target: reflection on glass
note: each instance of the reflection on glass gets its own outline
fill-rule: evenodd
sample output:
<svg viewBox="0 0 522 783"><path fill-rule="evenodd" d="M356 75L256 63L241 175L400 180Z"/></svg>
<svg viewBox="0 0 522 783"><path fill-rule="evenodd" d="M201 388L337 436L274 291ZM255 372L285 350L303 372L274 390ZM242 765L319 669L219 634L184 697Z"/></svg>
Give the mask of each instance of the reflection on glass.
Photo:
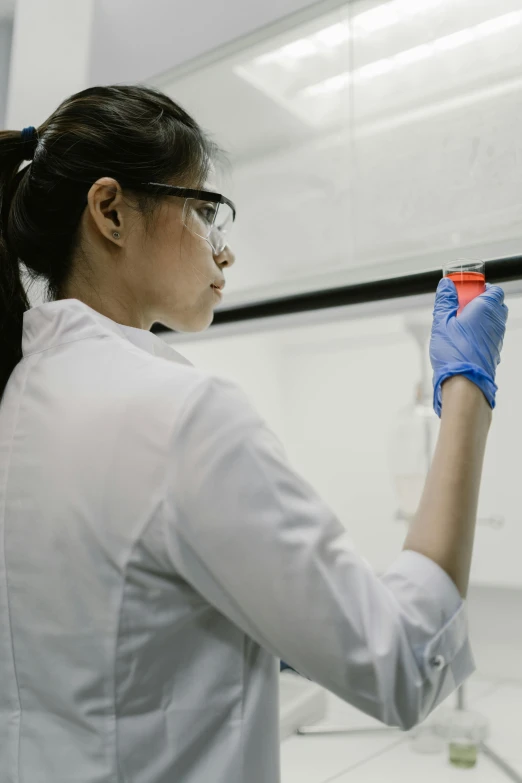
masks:
<svg viewBox="0 0 522 783"><path fill-rule="evenodd" d="M322 14L320 4L315 17L178 78L160 84L177 99L229 150L233 166L233 196L240 216L233 236L237 262L229 277L223 306L440 267L447 261L465 255L487 259L517 254L522 240L522 9L518 0L496 0L495 4L468 0L395 0L371 3L364 0Z"/></svg>
<svg viewBox="0 0 522 783"><path fill-rule="evenodd" d="M410 404L399 412L391 441L390 466L396 488L398 504L396 519L408 522L412 521L419 506L425 482L432 460L437 440L439 428L439 420L434 411L431 382L428 371L428 347L431 331L431 318L405 318L404 325L405 331L410 335L416 344L418 373L415 393Z"/></svg>
<svg viewBox="0 0 522 783"><path fill-rule="evenodd" d="M459 301L459 308L457 314L458 316L467 304L486 290L485 279L485 264L481 261L460 260L446 265L443 270L444 276L452 280L456 287Z"/></svg>
<svg viewBox="0 0 522 783"><path fill-rule="evenodd" d="M391 444L390 465L396 488L398 507L395 518L409 523L412 521L418 509L428 471L431 464L439 430L439 420L433 410L432 396L424 394L420 383L417 388L416 396L413 403L399 412Z"/></svg>

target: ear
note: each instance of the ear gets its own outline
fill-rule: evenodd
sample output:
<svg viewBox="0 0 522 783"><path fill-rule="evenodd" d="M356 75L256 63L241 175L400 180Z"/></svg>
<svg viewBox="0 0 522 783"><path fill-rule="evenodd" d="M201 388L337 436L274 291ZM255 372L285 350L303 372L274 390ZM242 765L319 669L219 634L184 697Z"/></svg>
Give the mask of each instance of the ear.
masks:
<svg viewBox="0 0 522 783"><path fill-rule="evenodd" d="M89 214L102 236L110 242L121 247L124 241L126 222L127 209L124 203L122 190L117 180L109 177L99 178L91 187L87 197ZM115 232L120 235L115 237Z"/></svg>

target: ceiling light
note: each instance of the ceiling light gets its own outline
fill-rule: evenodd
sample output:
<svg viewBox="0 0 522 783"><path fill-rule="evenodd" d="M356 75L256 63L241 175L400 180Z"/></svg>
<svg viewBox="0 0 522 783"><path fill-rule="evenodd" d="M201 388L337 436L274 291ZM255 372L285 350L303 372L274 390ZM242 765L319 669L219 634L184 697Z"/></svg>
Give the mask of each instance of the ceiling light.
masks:
<svg viewBox="0 0 522 783"><path fill-rule="evenodd" d="M262 65L274 63L284 63L284 61L289 61L293 62L299 60L315 55L318 50L316 44L311 40L304 38L287 45L279 49L261 56L254 61L258 65Z"/></svg>
<svg viewBox="0 0 522 783"><path fill-rule="evenodd" d="M303 90L301 94L308 96L315 96L339 91L348 86L351 80L351 76L350 72L345 72L315 85L313 85Z"/></svg>
<svg viewBox="0 0 522 783"><path fill-rule="evenodd" d="M412 63L427 59L434 54L445 51L449 51L473 42L490 34L501 31L522 22L522 11L508 14L478 25L438 39L428 44L424 44L399 53L391 58L382 59L364 66L353 72L353 76L350 79L350 72L345 72L337 76L311 86L302 91L303 95L310 96L342 90L352 81L356 83L373 78L391 71L398 67L402 67Z"/></svg>
<svg viewBox="0 0 522 783"><path fill-rule="evenodd" d="M399 66L403 66L429 58L433 55L433 44L423 44L402 52L394 56L394 60Z"/></svg>
<svg viewBox="0 0 522 783"><path fill-rule="evenodd" d="M350 29L349 25L346 21L345 23L339 23L320 31L313 36L313 40L317 41L320 44L329 48L334 48L348 41L350 37Z"/></svg>
<svg viewBox="0 0 522 783"><path fill-rule="evenodd" d="M473 28L475 33L476 38L482 38L506 29L522 22L522 11L516 11L479 24Z"/></svg>
<svg viewBox="0 0 522 783"><path fill-rule="evenodd" d="M355 33L366 35L372 32L383 29L402 20L406 17L428 10L433 6L440 5L443 0L397 0L391 0L370 10L357 15L352 19L337 23L321 30L314 34L256 58L254 62L254 66L259 66L275 64L292 69L297 61L323 53L322 49L333 49L347 42L352 37L351 23Z"/></svg>
<svg viewBox="0 0 522 783"><path fill-rule="evenodd" d="M401 19L405 17L414 15L418 13L423 13L426 11L443 4L442 0L421 0L421 2L418 0L395 0L393 4L395 7L397 12Z"/></svg>
<svg viewBox="0 0 522 783"><path fill-rule="evenodd" d="M395 65L392 58L386 58L369 64L358 69L354 73L354 81L359 81L373 78L388 72L394 69Z"/></svg>
<svg viewBox="0 0 522 783"><path fill-rule="evenodd" d="M357 15L353 20L355 32L366 34L381 30L407 18L416 14L423 13L443 4L445 0L392 0L392 1L382 4L371 10Z"/></svg>
<svg viewBox="0 0 522 783"><path fill-rule="evenodd" d="M436 50L443 51L454 49L471 42L475 39L473 28L469 28L458 32L438 39L433 42L433 46Z"/></svg>
<svg viewBox="0 0 522 783"><path fill-rule="evenodd" d="M398 11L397 6L395 2L389 2L354 17L353 21L355 31L366 33L370 33L385 28L398 22L400 17Z"/></svg>

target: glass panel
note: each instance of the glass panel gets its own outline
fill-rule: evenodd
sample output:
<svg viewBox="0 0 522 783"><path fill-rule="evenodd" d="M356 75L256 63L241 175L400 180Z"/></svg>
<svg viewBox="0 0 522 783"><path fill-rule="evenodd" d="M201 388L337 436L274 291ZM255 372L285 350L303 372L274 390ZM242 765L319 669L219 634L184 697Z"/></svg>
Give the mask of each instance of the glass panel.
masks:
<svg viewBox="0 0 522 783"><path fill-rule="evenodd" d="M502 0L494 3L471 0L436 0L425 3L412 0L396 0L383 4L373 4L362 16L355 11L353 53L353 138L356 203L354 225L357 262L385 275L387 270L394 274L420 267L440 266L440 262L461 256L491 258L517 254L520 250L522 207L521 127L522 113L520 69L522 64L522 9L518 0Z"/></svg>
<svg viewBox="0 0 522 783"><path fill-rule="evenodd" d="M232 178L221 188L238 203L238 219L232 239L238 262L230 272L223 306L435 268L457 257L495 258L518 253L522 236L522 110L520 68L522 64L522 9L518 0L390 0L386 3L362 0L325 12L318 3L316 17L276 34L179 77L159 77L157 83L191 112L231 154Z"/></svg>
<svg viewBox="0 0 522 783"><path fill-rule="evenodd" d="M350 150L344 139L348 124L348 102L326 101L320 96L307 95L306 90L318 80L345 71L349 64L350 45L345 7L326 13L319 11L316 18L176 79L159 78L158 85L191 112L228 152L232 163L231 176L215 183L214 188L229 196L237 204L238 214L230 241L238 261L228 274L224 306L336 284L341 274L353 265L353 243L351 225L351 195L348 175Z"/></svg>

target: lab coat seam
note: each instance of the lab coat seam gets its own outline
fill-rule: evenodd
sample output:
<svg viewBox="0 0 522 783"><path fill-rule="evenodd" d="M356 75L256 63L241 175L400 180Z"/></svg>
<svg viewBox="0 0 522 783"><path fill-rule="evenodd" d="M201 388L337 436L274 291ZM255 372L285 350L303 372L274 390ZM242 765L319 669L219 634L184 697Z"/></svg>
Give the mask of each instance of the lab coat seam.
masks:
<svg viewBox="0 0 522 783"><path fill-rule="evenodd" d="M14 638L11 613L9 593L9 584L5 541L6 531L6 507L7 489L9 470L7 470L5 478L3 516L4 521L3 530L3 543L5 574L6 596L6 601L11 643L11 647L13 666L16 684L19 710L18 737L17 768L16 772L19 783L22 783L20 776L21 731L22 715L22 707L14 646ZM27 367L21 393L18 398L16 420L13 425L12 433L14 432L18 418L23 397L23 392L27 383L29 372L31 368ZM11 466L13 444L14 438L11 437L8 465Z"/></svg>
<svg viewBox="0 0 522 783"><path fill-rule="evenodd" d="M118 783L128 783L128 779L124 770L122 770L120 759L118 738L119 732L119 724L117 712L117 699L116 686L117 676L116 672L117 666L117 656L119 639L122 617L122 613L125 597L125 592L126 580L130 561L136 549L139 545L146 533L150 525L153 524L157 517L158 510L162 505L162 496L161 492L158 501L153 504L151 512L149 516L144 522L142 527L133 544L129 549L128 553L122 573L121 591L115 637L114 654L113 659L114 663L113 674L113 703L114 725L114 752L116 763L116 771Z"/></svg>
<svg viewBox="0 0 522 783"><path fill-rule="evenodd" d="M245 616L241 606L236 600L233 593L228 586L221 581L210 566L193 546L183 532L182 528L179 524L175 526L176 534L193 554L197 560L204 563L213 580L218 583L226 594L229 601L239 615ZM258 639L262 639L263 635L249 617L248 621L252 629L257 636L257 639L248 631L241 627L233 620L227 617L227 620L237 627L245 634L262 646ZM197 588L185 574L183 569L177 565L178 571L200 596L201 594ZM225 616L221 609L212 603L204 596L202 596L207 603ZM186 516L185 512L178 505L178 510L182 518ZM266 650L276 657L276 653Z"/></svg>
<svg viewBox="0 0 522 783"><path fill-rule="evenodd" d="M245 705L245 651L247 640L246 634L243 635L241 670L241 719L240 732L241 762L241 769L242 779L245 780L245 745L243 741L244 731L245 715L244 711Z"/></svg>
<svg viewBox="0 0 522 783"><path fill-rule="evenodd" d="M118 783L126 783L126 777L124 772L122 773L119 755L118 727L116 681L117 679L116 671L117 667L117 655L120 631L122 611L125 588L125 577L127 570L128 560L125 565L122 581L121 589L120 602L118 613L118 619L116 627L113 660L113 704L114 726L114 752L116 764L116 774Z"/></svg>
<svg viewBox="0 0 522 783"><path fill-rule="evenodd" d="M208 382L207 376L202 380L198 375L198 381L195 385L191 385L179 409L178 417L174 424L172 432L168 439L168 450L165 462L165 472L160 491L160 503L164 503L167 499L169 487L174 480L172 473L172 463L171 458L175 451L173 446L181 428L184 424L189 413L190 407L189 403L194 404L195 398L195 394L201 391ZM199 393L196 402L198 402L203 393Z"/></svg>
<svg viewBox="0 0 522 783"><path fill-rule="evenodd" d="M434 593L429 590L429 586L436 582L432 575L429 576L428 580L418 577L419 571L414 574L409 568L402 570L400 565L387 571L380 579L386 587L395 597L399 604L401 603L395 594L395 591L386 578L388 575L392 576L398 576L410 586L413 585L424 597L431 609L434 605L440 611L444 612L444 620L443 624L437 623L439 629L434 636L433 639L437 638L447 626L455 620L465 609L465 601L461 598L456 608L451 611L446 613L444 610L449 602L449 590L444 586L445 597L443 601L434 601ZM436 586L437 588L435 595L440 596L439 582ZM440 568L439 566L428 558L435 567ZM440 606L443 602L444 606Z"/></svg>
<svg viewBox="0 0 522 783"><path fill-rule="evenodd" d="M111 338L115 335L108 333L107 334L101 333L97 333L70 340L64 340L36 351L32 351L25 354L24 355L21 361L45 352L50 351L61 346L83 341L85 340L100 339Z"/></svg>
<svg viewBox="0 0 522 783"><path fill-rule="evenodd" d="M430 639L420 644L413 643L408 632L407 623L404 619L404 607L394 591L385 583L383 583L388 593L392 598L398 609L398 614L400 626L413 657L419 674L423 683L429 680L427 673L423 666L424 660L424 653L434 637L430 635ZM419 586L412 582L417 587Z"/></svg>
<svg viewBox="0 0 522 783"><path fill-rule="evenodd" d="M426 646L423 652L424 665L425 665L429 674L430 670L428 667L429 659L442 650L444 657L450 664L457 656L468 640L467 623L467 616L462 606L459 611L443 625ZM453 651L450 658L448 650L452 650L453 647Z"/></svg>
<svg viewBox="0 0 522 783"><path fill-rule="evenodd" d="M209 374L202 377L198 374L195 383L190 386L179 409L178 415L168 442L168 456L174 455L176 451L173 446L180 432L192 410L198 403L210 386L217 384L219 385L224 384L228 385L231 383L225 379ZM160 494L162 499L166 499L169 489L169 485L173 483L174 478L171 471L172 467L172 461L168 459L165 466L165 471L164 482ZM256 417L251 420L249 424L256 424L262 420Z"/></svg>
<svg viewBox="0 0 522 783"><path fill-rule="evenodd" d="M118 739L118 728L117 705L116 682L117 654L119 638L119 633L121 625L121 619L125 582L126 564L122 581L119 610L118 611L118 621L116 627L113 662L113 704L114 726L114 753L116 765L116 773L118 783L120 782L121 765L120 766ZM121 780L125 783L125 774L123 773Z"/></svg>
<svg viewBox="0 0 522 783"><path fill-rule="evenodd" d="M428 659L431 655L434 647L443 648L449 664L454 660L463 645L461 643L450 657L448 651L452 641L457 638L454 628L462 614L464 607L462 606L447 620L440 626L438 626L438 630L423 643L413 643L410 639L406 624L401 621L407 641L413 655L423 683L433 683L437 678L437 671L430 671ZM413 585L428 599L430 608L433 604L433 598L424 590L422 586L413 580L407 580ZM384 583L386 588L400 609L401 618L404 610L401 602L389 585ZM449 643L445 638L450 635Z"/></svg>
<svg viewBox="0 0 522 783"><path fill-rule="evenodd" d="M215 611L220 612L231 624L237 628L247 637L255 642L268 653L275 657L278 656L267 647L268 646L257 640L265 638L249 616L248 620L256 637L226 615L222 610L201 594L197 588L185 574L182 568L176 566L180 574L192 587ZM244 612L235 599L234 594L218 578L206 562L205 565L214 580L220 584L230 603L240 616L244 616ZM242 740L245 726L244 711L245 688L244 686L244 654L242 657L242 680L240 734ZM193 553L197 560L204 561L186 538L181 531L179 524L176 528L177 535ZM242 754L241 763L244 771L244 746L241 741ZM241 780L246 781L245 776ZM184 516L183 511L180 512ZM163 515L164 519L167 515Z"/></svg>
<svg viewBox="0 0 522 783"><path fill-rule="evenodd" d="M410 581L418 580L418 585L429 599L434 589L440 595L439 587L443 581L445 583L443 589L449 602L451 593L456 600L456 608L451 616L459 611L465 599L462 598L454 582L446 571L430 557L414 550L403 549L399 556L400 559L407 555L410 562L407 569L401 568L401 575L405 577ZM411 557L415 558L414 563L416 564L411 563ZM394 573L393 565L389 572ZM419 558L423 563L422 567L419 562Z"/></svg>

